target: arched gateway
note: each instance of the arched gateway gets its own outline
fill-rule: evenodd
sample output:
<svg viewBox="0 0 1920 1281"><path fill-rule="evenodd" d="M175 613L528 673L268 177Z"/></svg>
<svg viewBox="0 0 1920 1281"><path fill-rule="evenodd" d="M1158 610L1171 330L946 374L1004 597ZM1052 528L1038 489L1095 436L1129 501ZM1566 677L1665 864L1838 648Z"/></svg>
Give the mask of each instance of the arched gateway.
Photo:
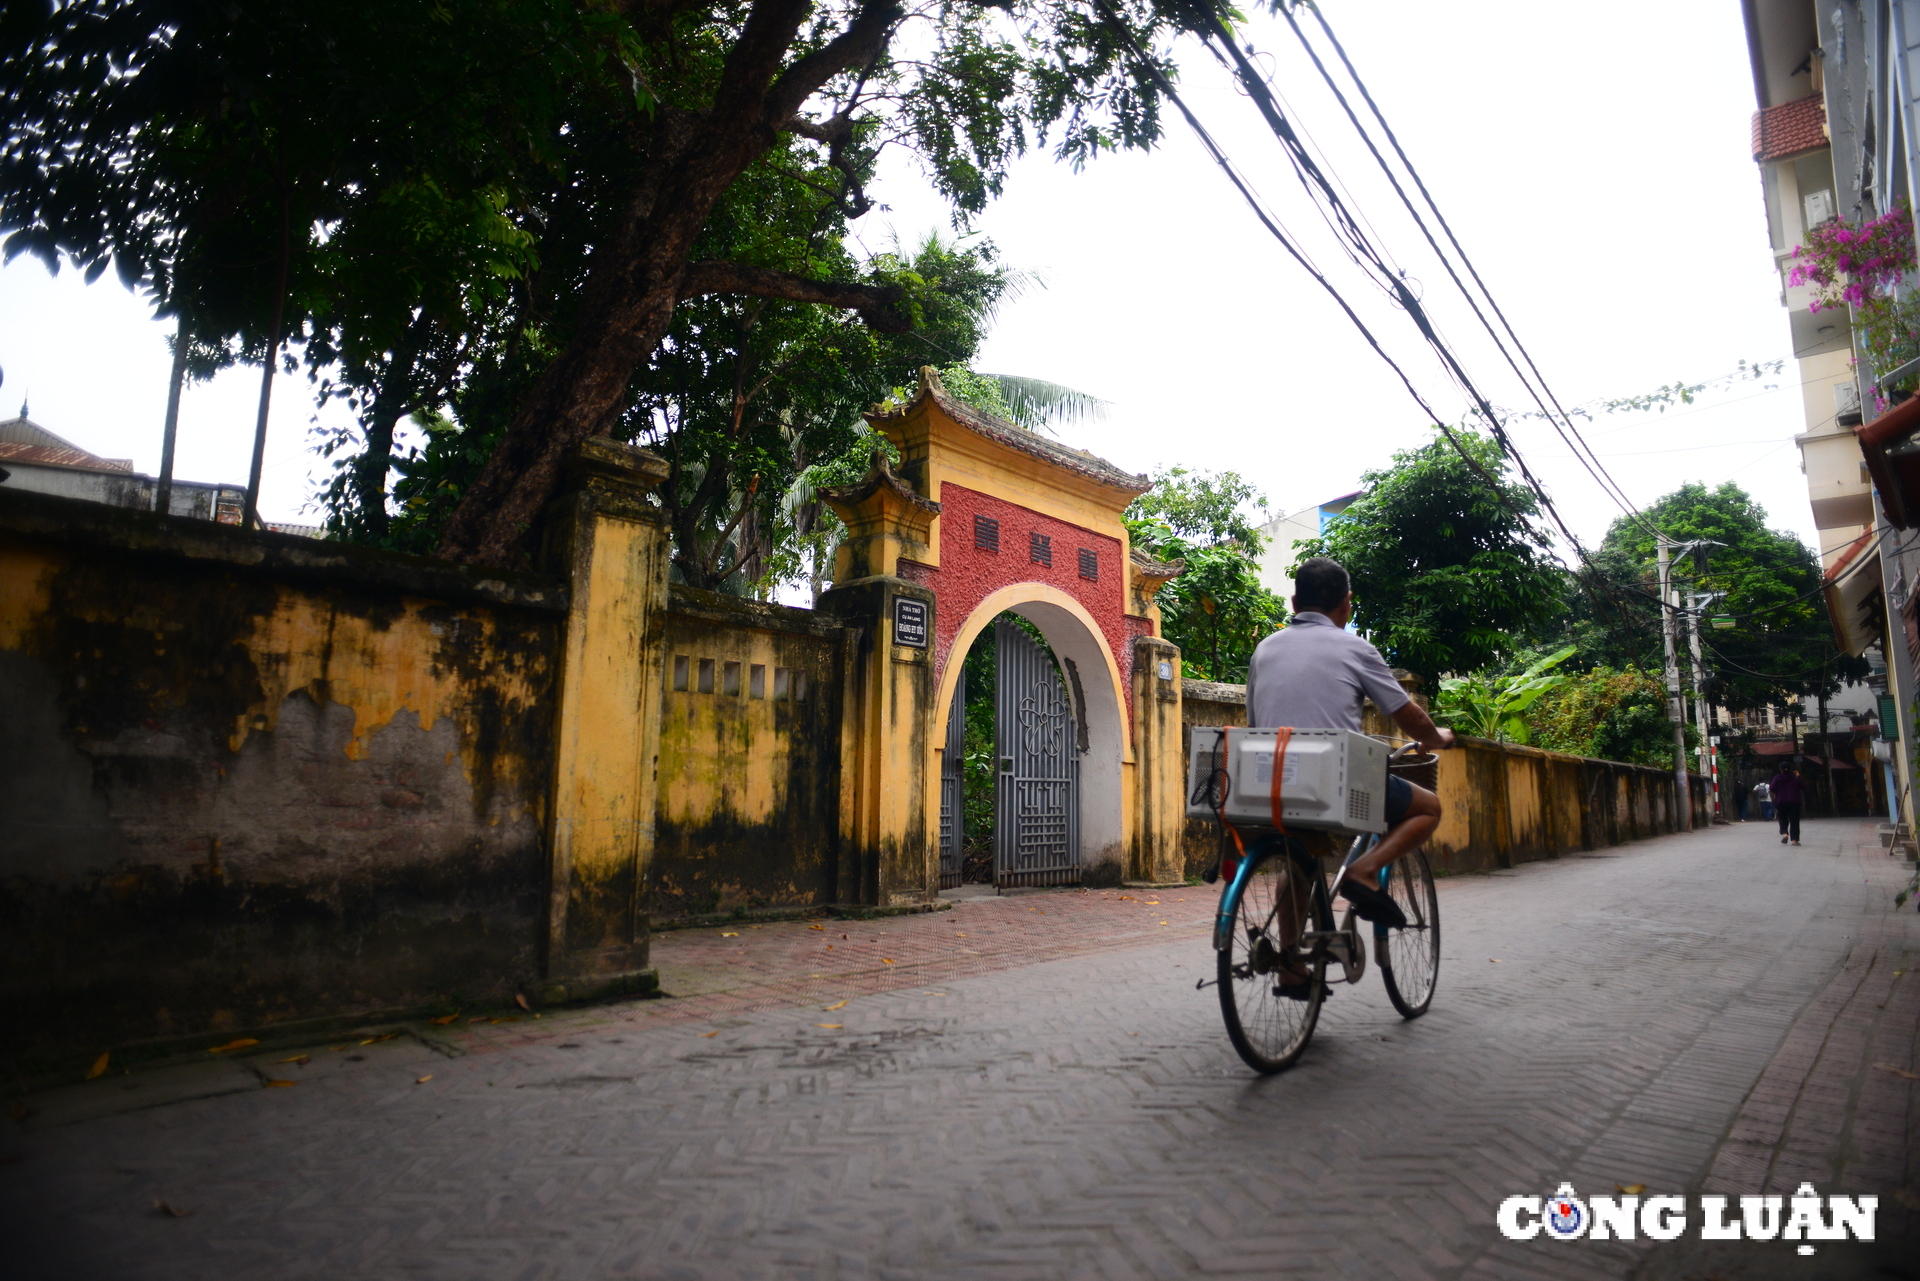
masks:
<svg viewBox="0 0 1920 1281"><path fill-rule="evenodd" d="M862 672L852 785L858 843L876 851L877 901L911 902L958 880L957 762L962 665L969 647L1005 613L1019 614L1046 639L1047 654L1018 626L1000 623L996 879L1005 884L1100 883L1175 877L1182 782L1179 650L1160 638L1153 593L1181 569L1133 555L1120 513L1150 482L988 415L949 395L929 368L910 404L868 418L900 451L897 469L880 459L862 483L825 494L848 528L822 610L870 621L877 634Z"/></svg>

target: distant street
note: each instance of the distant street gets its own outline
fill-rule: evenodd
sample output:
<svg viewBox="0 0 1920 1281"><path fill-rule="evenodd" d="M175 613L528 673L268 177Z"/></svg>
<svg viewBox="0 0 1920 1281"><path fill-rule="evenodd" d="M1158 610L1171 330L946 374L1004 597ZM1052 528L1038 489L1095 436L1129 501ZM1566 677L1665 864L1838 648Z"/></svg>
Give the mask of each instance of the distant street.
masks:
<svg viewBox="0 0 1920 1281"><path fill-rule="evenodd" d="M1842 1243L1802 1261L1786 1245L1739 1243L1710 1272L1629 1242L1504 1242L1493 1215L1504 1196L1644 1184L1650 1192L1788 1191L1803 1174L1825 1191L1878 1190L1882 1248L1920 1225L1915 1068L1920 914L1889 912L1901 871L1860 821L1821 821L1791 850L1758 822L1441 883L1445 957L1432 1014L1402 1023L1371 971L1357 989L1337 988L1302 1066L1269 1080L1246 1071L1223 1036L1205 937L1211 890L1056 892L961 902L952 912L868 922L787 923L659 935L655 956L676 999L434 1029L348 1049L278 1050L153 1079L151 1095L234 1092L77 1121L138 1093L115 1077L41 1098L19 1137L0 1139L10 1275L72 1280L394 1277L536 1281L594 1278L1138 1278L1216 1275L1390 1278L1700 1276L1856 1276L1890 1255Z"/></svg>

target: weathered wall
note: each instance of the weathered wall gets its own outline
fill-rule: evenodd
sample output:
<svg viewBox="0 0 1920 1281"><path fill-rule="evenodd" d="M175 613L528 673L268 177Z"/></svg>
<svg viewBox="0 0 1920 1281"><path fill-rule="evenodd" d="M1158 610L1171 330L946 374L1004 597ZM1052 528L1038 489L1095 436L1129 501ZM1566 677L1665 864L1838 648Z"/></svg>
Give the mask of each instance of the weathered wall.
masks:
<svg viewBox="0 0 1920 1281"><path fill-rule="evenodd" d="M1445 814L1428 848L1437 871L1484 871L1638 840L1679 830L1671 770L1597 760L1467 737L1456 750L1440 754L1439 790ZM1701 827L1709 821L1706 778L1692 776L1693 824Z"/></svg>
<svg viewBox="0 0 1920 1281"><path fill-rule="evenodd" d="M1245 686L1188 679L1183 682L1180 779L1185 780L1189 793L1193 784L1186 774L1186 762L1190 757L1193 726L1246 725ZM1210 820L1183 818L1180 830L1178 864L1186 877L1200 876L1219 857L1221 832L1218 824Z"/></svg>
<svg viewBox="0 0 1920 1281"><path fill-rule="evenodd" d="M10 1033L41 1041L111 1040L509 992L536 974L545 882L542 828L550 770L552 664L564 595L556 584L305 540L25 493L0 493L0 895L0 996Z"/></svg>
<svg viewBox="0 0 1920 1281"><path fill-rule="evenodd" d="M858 885L838 885L837 852L842 702L847 631L834 620L803 610L746 601L675 586L665 619L658 813L651 892L655 918L751 907L819 904L859 899Z"/></svg>

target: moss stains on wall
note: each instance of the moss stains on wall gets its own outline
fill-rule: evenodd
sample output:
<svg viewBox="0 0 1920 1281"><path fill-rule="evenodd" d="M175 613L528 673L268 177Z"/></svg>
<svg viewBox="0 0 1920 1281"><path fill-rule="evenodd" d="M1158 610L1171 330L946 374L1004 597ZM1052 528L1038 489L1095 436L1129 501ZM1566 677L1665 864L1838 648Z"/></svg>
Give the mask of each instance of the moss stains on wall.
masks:
<svg viewBox="0 0 1920 1281"><path fill-rule="evenodd" d="M544 876L541 828L550 758L552 660L559 623L553 611L435 599L386 583L291 581L226 561L145 548L77 547L13 532L0 534L0 778L0 990L15 1054L45 1044L112 1040L509 992L535 972Z"/></svg>
<svg viewBox="0 0 1920 1281"><path fill-rule="evenodd" d="M651 889L653 915L668 917L745 907L806 905L851 900L858 890L836 885L843 647L842 629L805 611L762 605L675 586L665 628L658 811Z"/></svg>

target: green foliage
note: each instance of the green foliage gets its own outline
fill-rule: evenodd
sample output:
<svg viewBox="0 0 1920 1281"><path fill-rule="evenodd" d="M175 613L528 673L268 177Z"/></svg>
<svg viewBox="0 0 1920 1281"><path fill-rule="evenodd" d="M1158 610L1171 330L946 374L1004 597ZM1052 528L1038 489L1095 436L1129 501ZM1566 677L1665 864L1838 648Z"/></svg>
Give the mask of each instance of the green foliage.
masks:
<svg viewBox="0 0 1920 1281"><path fill-rule="evenodd" d="M1567 682L1568 677L1551 671L1575 652L1570 645L1533 663L1518 674L1503 676L1474 675L1444 678L1432 710L1433 719L1462 733L1498 740L1527 744L1533 737L1526 713L1545 694Z"/></svg>
<svg viewBox="0 0 1920 1281"><path fill-rule="evenodd" d="M1182 649L1184 671L1192 678L1244 683L1253 649L1288 620L1286 604L1260 581L1257 558L1265 543L1247 512L1266 508L1266 499L1236 472L1202 473L1175 466L1157 473L1153 488L1133 502L1124 514L1133 547L1156 560L1184 562L1184 572L1161 588L1155 599L1162 613L1162 635Z"/></svg>
<svg viewBox="0 0 1920 1281"><path fill-rule="evenodd" d="M951 253L930 272L918 253L854 261L841 242L847 221L875 207L866 191L881 147L906 147L962 222L999 192L1013 159L1042 145L1076 165L1110 149L1149 146L1159 135L1158 92L1129 51L1164 47L1208 12L1123 0L1099 12L1069 0L898 8L857 0L793 7L766 0L714 6L613 5L563 0L402 0L234 4L200 0L72 0L7 6L0 22L0 229L7 252L76 263L93 279L110 265L182 324L203 368L237 357L262 360L277 312L322 399L342 398L359 414L359 430L320 442L343 467L326 493L331 526L343 536L423 551L552 365L587 350L578 382L632 388L628 403L587 427L667 447L676 471L661 495L674 523L675 564L689 580L722 587L765 578L787 480L852 445L857 409L933 356L964 363L977 345L979 291L997 289L986 256ZM823 307L727 294L677 298L683 255L805 281L898 285L917 332L883 341ZM609 347L610 316L677 307L671 328ZM394 425L417 413L435 426L418 456L392 458ZM1002 401L1020 421L1046 398L1003 381ZM645 259L651 244L671 244L673 261Z"/></svg>
<svg viewBox="0 0 1920 1281"><path fill-rule="evenodd" d="M1673 764L1673 723L1663 705L1645 702L1622 703L1608 713L1594 733L1590 755L1604 759L1672 768ZM1690 723L1686 728L1685 743L1689 756L1697 750L1698 734Z"/></svg>
<svg viewBox="0 0 1920 1281"><path fill-rule="evenodd" d="M1671 575L1682 591L1721 593L1705 612L1737 619L1733 629L1714 628L1703 619L1701 634L1710 675L1704 690L1711 702L1736 711L1781 705L1795 696L1836 692L1843 680L1864 675L1864 663L1835 653L1819 590L1822 579L1816 555L1791 533L1767 529L1765 511L1732 482L1713 489L1691 482L1644 509L1645 520L1676 543L1710 544L1675 557ZM1584 591L1569 590L1555 640L1580 647L1580 665L1659 671L1664 667L1654 535L1639 523L1623 517L1615 522L1594 555ZM1684 654L1685 630L1678 641Z"/></svg>
<svg viewBox="0 0 1920 1281"><path fill-rule="evenodd" d="M1603 666L1573 675L1538 701L1528 719L1534 730L1534 745L1551 750L1642 764L1671 765L1672 740L1665 693L1656 678L1634 667L1618 670Z"/></svg>
<svg viewBox="0 0 1920 1281"><path fill-rule="evenodd" d="M1536 523L1537 503L1528 488L1506 480L1506 463L1493 441L1463 428L1453 429L1479 469L1499 484L1498 496L1445 438L1394 455L1391 467L1364 474L1365 491L1318 537L1295 544L1302 558L1323 554L1343 563L1352 579L1357 625L1393 665L1417 672L1432 688L1443 674L1480 671L1499 666L1559 612L1565 574L1548 557L1548 540Z"/></svg>

